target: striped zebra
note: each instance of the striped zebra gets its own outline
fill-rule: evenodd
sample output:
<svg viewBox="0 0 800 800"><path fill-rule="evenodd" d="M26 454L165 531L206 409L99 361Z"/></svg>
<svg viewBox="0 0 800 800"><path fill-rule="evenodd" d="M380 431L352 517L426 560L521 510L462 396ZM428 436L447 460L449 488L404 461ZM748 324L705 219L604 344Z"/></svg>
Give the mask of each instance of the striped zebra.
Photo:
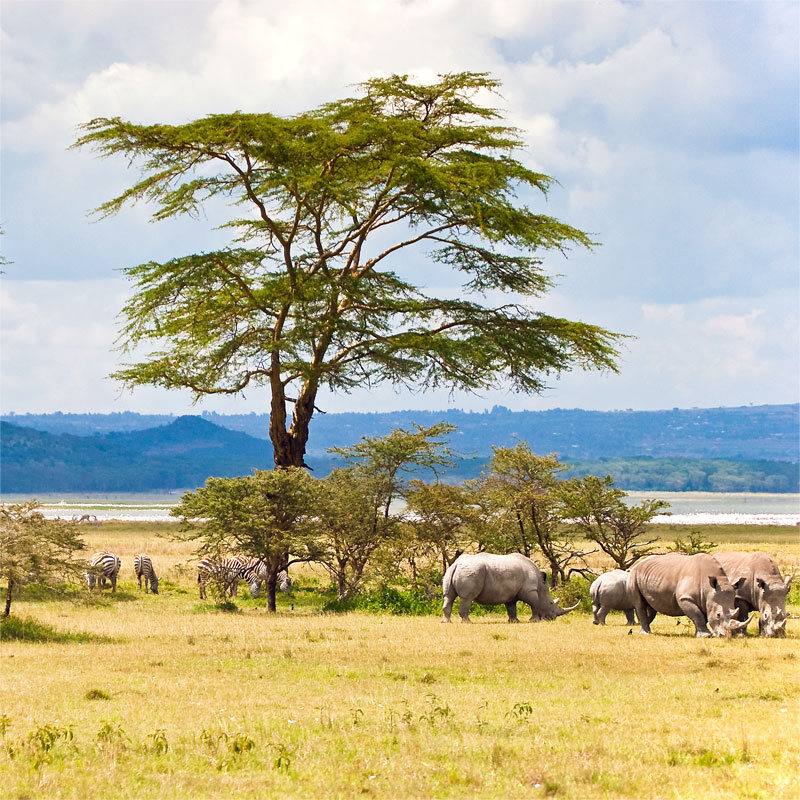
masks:
<svg viewBox="0 0 800 800"><path fill-rule="evenodd" d="M104 586L107 579L111 582L112 592L116 592L116 586L117 578L121 565L121 560L116 554L109 552L98 552L93 555L88 563L90 568L86 573L86 577L87 583L90 589L94 589L96 583L100 587Z"/></svg>
<svg viewBox="0 0 800 800"><path fill-rule="evenodd" d="M145 583L145 590L146 594L149 588L154 594L158 594L158 586L159 580L149 556L140 553L135 556L134 563L134 568L138 583L139 588L142 589L142 580L144 577Z"/></svg>
<svg viewBox="0 0 800 800"><path fill-rule="evenodd" d="M247 583L252 598L259 598L261 585L266 583L269 576L269 569L266 563L261 559L243 556L237 556L233 558L241 563L239 577ZM280 590L287 594L291 593L291 580L286 570L281 570L277 575L277 584Z"/></svg>
<svg viewBox="0 0 800 800"><path fill-rule="evenodd" d="M230 592L231 597L235 595L242 565L239 558L222 558L204 557L197 564L199 595L201 599L206 599L206 586L209 581L216 583L221 587L223 598Z"/></svg>

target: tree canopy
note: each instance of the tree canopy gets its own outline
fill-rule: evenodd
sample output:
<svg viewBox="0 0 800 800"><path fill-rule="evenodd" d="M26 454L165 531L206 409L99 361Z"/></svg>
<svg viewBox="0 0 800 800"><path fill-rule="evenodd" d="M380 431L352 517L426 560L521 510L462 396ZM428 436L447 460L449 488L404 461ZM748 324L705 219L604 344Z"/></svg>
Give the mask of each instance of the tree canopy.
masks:
<svg viewBox="0 0 800 800"><path fill-rule="evenodd" d="M19 504L0 504L0 576L7 584L3 617L9 615L14 594L27 583L38 583L56 585L69 578L76 579L86 568L86 562L76 560L75 553L84 549L85 544L78 534L74 523L58 520L46 519L39 509L40 505L35 499Z"/></svg>
<svg viewBox="0 0 800 800"><path fill-rule="evenodd" d="M236 393L254 385L267 385L270 395L270 436L277 466L301 466L319 388L344 391L385 382L413 388L488 389L501 381L522 392L542 391L546 377L576 367L614 370L620 336L597 326L550 316L534 309L535 300L553 284L543 262L544 253L594 245L588 234L524 205L518 198L531 192L545 196L554 178L531 170L514 157L522 147L520 132L502 123L500 112L482 102L499 84L485 73L446 74L430 85L413 84L405 75L371 79L360 85L360 93L287 118L268 113L215 114L180 125L139 125L119 118L97 118L85 124L75 147L93 147L103 158L119 155L142 167L140 180L95 210L101 217L115 214L128 204L143 201L154 205L153 220L200 214L215 197L229 200L236 212L220 226L231 230L231 245L213 252L186 254L162 263L152 261L124 270L136 288L123 310L119 345L127 352L146 344L155 349L142 360L124 365L113 375L129 387L147 384L191 390L195 394ZM411 258L435 262L463 275L458 296L441 296L409 279Z"/></svg>

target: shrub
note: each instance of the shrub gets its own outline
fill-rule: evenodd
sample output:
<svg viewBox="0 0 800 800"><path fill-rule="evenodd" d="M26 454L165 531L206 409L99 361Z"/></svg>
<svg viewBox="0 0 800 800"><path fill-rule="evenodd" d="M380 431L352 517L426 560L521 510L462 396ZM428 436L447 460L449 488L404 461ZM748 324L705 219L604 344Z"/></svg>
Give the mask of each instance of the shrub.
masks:
<svg viewBox="0 0 800 800"><path fill-rule="evenodd" d="M441 601L435 598L431 599L426 598L424 592L418 589L403 590L393 587L383 586L361 594L354 598L347 600L332 600L325 605L323 611L343 612L356 610L374 613L388 613L396 615L413 615L418 616L436 614L440 612L441 606Z"/></svg>

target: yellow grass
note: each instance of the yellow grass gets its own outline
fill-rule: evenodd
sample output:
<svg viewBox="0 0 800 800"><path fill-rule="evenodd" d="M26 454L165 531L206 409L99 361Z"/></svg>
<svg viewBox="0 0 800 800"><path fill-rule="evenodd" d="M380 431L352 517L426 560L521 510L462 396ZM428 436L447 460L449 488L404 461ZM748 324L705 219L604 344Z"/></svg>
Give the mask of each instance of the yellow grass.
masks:
<svg viewBox="0 0 800 800"><path fill-rule="evenodd" d="M5 730L0 757L3 798L267 798L439 798L795 798L800 764L798 721L800 621L792 620L787 640L696 640L689 625L657 617L653 636L629 635L622 615L610 615L607 628L593 627L589 616L573 614L551 623L508 625L500 615L479 616L473 625L443 625L434 617L405 618L363 615L321 615L281 597L276 616L249 600L239 613L224 613L198 601L190 572L174 567L189 558L189 548L153 537L154 526L100 526L86 534L92 549L112 548L123 557L123 571L118 598L93 607L61 601L20 602L13 611L64 632L89 634L88 640L29 643L4 640L0 662ZM145 549L171 584L157 597L138 592L133 580L132 555ZM783 550L780 534L754 528L749 549Z"/></svg>

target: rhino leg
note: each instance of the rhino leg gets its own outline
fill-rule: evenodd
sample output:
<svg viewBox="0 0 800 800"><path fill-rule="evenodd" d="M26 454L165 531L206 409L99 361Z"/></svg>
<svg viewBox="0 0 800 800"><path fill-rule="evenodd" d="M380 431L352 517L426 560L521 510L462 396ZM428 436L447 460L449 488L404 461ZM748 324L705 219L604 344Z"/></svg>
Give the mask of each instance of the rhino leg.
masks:
<svg viewBox="0 0 800 800"><path fill-rule="evenodd" d="M628 625L633 626L636 622L633 608L624 610Z"/></svg>
<svg viewBox="0 0 800 800"><path fill-rule="evenodd" d="M649 605L637 587L635 585L630 588L635 610L640 624L640 633L645 634L650 634L650 625L655 617L656 613Z"/></svg>
<svg viewBox="0 0 800 800"><path fill-rule="evenodd" d="M472 600L462 597L460 601L459 608L459 615L463 623L470 623L469 614L470 608L471 610Z"/></svg>
<svg viewBox="0 0 800 800"><path fill-rule="evenodd" d="M452 608L455 598L455 594L452 595L446 594L443 601L443 617L442 621L449 623L451 615Z"/></svg>
<svg viewBox="0 0 800 800"><path fill-rule="evenodd" d="M677 601L679 606L686 616L690 618L696 628L695 638L706 638L712 636L707 626L707 620L706 616L697 604L685 598L681 598Z"/></svg>
<svg viewBox="0 0 800 800"><path fill-rule="evenodd" d="M592 606L593 618L593 624L596 625L605 624L600 621L600 616L601 607L593 602Z"/></svg>
<svg viewBox="0 0 800 800"><path fill-rule="evenodd" d="M508 623L518 623L519 621L517 614L517 601L516 600L505 604L505 606L508 616Z"/></svg>

